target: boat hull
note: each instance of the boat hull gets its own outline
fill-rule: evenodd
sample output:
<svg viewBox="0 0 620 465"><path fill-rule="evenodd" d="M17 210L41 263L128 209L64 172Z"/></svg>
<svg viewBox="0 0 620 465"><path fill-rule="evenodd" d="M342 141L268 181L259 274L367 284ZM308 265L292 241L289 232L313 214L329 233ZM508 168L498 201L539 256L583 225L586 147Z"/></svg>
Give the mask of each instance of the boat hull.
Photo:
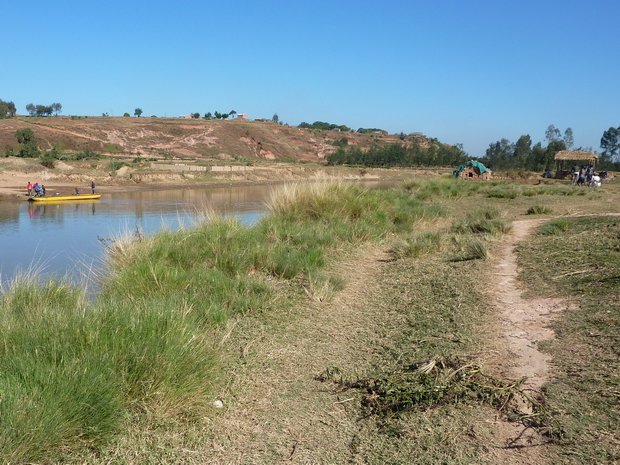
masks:
<svg viewBox="0 0 620 465"><path fill-rule="evenodd" d="M96 200L101 198L101 194L81 194L79 195L68 195L60 196L38 197L32 197L27 200L39 203L48 203L62 201L73 201L92 200Z"/></svg>

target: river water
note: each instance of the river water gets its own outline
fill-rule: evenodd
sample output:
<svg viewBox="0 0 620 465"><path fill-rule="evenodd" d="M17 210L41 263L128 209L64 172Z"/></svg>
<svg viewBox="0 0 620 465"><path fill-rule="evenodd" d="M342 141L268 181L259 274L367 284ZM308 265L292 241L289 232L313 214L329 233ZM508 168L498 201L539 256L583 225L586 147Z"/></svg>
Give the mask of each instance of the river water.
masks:
<svg viewBox="0 0 620 465"><path fill-rule="evenodd" d="M98 270L105 250L104 243L110 239L139 231L143 234L151 234L165 227L176 229L183 225L190 227L198 212L209 209L222 214L229 214L238 217L242 223L250 225L266 213L265 201L271 189L268 185L218 188L165 190L110 194L104 192L100 200L92 201L60 202L49 204L21 201L0 201L0 284L5 285L18 275L23 273L30 274L36 271L41 277L67 275L76 280Z"/></svg>

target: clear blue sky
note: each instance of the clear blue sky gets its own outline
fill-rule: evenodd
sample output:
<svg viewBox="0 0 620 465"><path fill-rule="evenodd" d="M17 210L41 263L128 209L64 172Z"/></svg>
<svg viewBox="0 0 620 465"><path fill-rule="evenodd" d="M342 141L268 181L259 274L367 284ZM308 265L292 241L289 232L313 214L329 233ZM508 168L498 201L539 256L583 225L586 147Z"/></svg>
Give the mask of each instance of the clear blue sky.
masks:
<svg viewBox="0 0 620 465"><path fill-rule="evenodd" d="M600 137L611 126L620 127L620 0L512 1L483 0L383 1L348 0L301 2L283 0L215 2L204 0L57 0L1 1L0 14L3 24L0 39L0 99L14 102L19 113L26 114L25 105L62 103L64 115L118 116L141 107L144 116L176 116L194 113L238 111L253 118L270 118L277 112L281 121L293 125L317 120L354 127L377 127L393 133L421 132L447 143L462 143L470 156L482 156L490 143L505 138L513 142L528 133L534 142L543 141L550 123L563 132L571 126L576 145L599 150Z"/></svg>

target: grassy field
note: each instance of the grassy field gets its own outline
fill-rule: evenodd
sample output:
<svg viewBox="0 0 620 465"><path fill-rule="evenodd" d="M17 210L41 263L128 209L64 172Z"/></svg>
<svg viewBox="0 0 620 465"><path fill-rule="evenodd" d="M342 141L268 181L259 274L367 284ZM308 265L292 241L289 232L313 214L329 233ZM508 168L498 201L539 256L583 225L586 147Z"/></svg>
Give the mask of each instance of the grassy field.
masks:
<svg viewBox="0 0 620 465"><path fill-rule="evenodd" d="M409 181L398 189L370 191L351 184L325 183L283 186L270 198L270 215L251 228L206 212L192 228L161 232L151 237L120 237L108 250L109 270L94 301L81 290L63 282L20 281L3 291L1 300L0 461L7 463L159 463L407 463L438 463L493 463L513 452L497 435L497 423L506 421L540 430L544 444L540 459L570 463L613 463L618 457L617 417L618 219L599 215L617 212L618 188L611 183L598 190L575 188L562 184L528 185L506 182L469 183L441 178ZM497 310L488 304L487 280L497 241L510 232L513 219L548 218L538 233L519 248L526 295L570 299L575 310L561 315L555 323L556 339L543 345L552 355L557 374L544 388L545 406L536 405L539 422L527 417L516 402L521 396L519 385L502 378L489 361L497 348Z"/></svg>

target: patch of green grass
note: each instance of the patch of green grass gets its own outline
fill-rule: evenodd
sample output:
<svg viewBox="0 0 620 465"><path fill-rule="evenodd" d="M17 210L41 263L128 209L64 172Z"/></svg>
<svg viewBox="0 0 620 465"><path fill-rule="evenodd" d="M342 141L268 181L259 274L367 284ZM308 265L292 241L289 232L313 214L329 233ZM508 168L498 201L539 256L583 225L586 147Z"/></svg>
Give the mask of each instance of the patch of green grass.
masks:
<svg viewBox="0 0 620 465"><path fill-rule="evenodd" d="M397 240L392 246L391 250L397 258L408 257L418 257L425 254L434 254L441 251L443 248L443 234L439 232L425 232L423 233L413 233L409 235L405 235L402 239Z"/></svg>
<svg viewBox="0 0 620 465"><path fill-rule="evenodd" d="M495 188L497 189L492 189L487 192L487 196L490 198L513 199L517 198L519 194L516 190L504 188Z"/></svg>
<svg viewBox="0 0 620 465"><path fill-rule="evenodd" d="M568 219L564 218L556 218L543 225L540 229L540 233L544 235L558 235L566 231L570 228L570 223Z"/></svg>
<svg viewBox="0 0 620 465"><path fill-rule="evenodd" d="M82 290L60 282L52 281L40 283L33 282L15 282L5 290L0 301L0 373L0 420L4 426L0 432L0 461L21 463L41 460L63 444L101 444L118 428L128 411L143 412L157 410L158 415L189 414L205 403L205 397L215 378L214 353L205 339L196 335L196 323L191 320L188 303L151 299L148 305L129 296L87 301Z"/></svg>

